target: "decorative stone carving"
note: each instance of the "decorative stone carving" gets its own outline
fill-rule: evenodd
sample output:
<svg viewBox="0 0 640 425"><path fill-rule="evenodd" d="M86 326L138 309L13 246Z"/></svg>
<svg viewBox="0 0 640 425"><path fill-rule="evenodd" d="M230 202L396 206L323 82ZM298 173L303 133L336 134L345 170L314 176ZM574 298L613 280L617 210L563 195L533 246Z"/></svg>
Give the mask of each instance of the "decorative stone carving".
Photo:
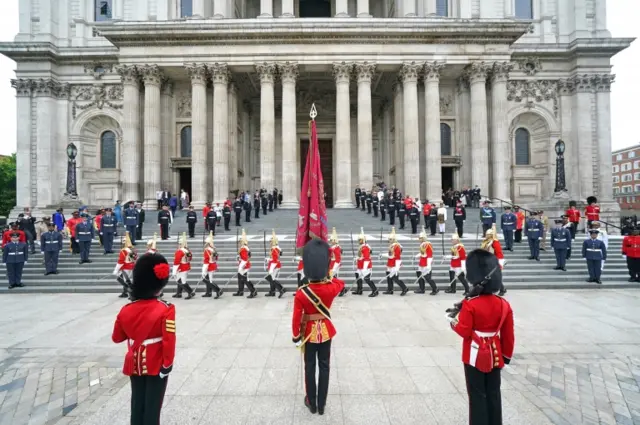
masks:
<svg viewBox="0 0 640 425"><path fill-rule="evenodd" d="M470 86L469 81L466 77L465 75L462 76L457 79L457 81L458 93L470 90Z"/></svg>
<svg viewBox="0 0 640 425"><path fill-rule="evenodd" d="M226 63L214 63L207 66L212 79L212 84L229 84L229 72L228 67Z"/></svg>
<svg viewBox="0 0 640 425"><path fill-rule="evenodd" d="M138 70L142 77L145 85L154 85L161 86L163 79L163 75L161 69L156 65L147 65L138 69Z"/></svg>
<svg viewBox="0 0 640 425"><path fill-rule="evenodd" d="M34 81L29 79L12 79L11 84L12 88L16 89L16 93L18 97L30 96L34 87Z"/></svg>
<svg viewBox="0 0 640 425"><path fill-rule="evenodd" d="M572 77L574 85L576 91L581 92L591 92L593 89L593 80L592 75L588 74L579 75Z"/></svg>
<svg viewBox="0 0 640 425"><path fill-rule="evenodd" d="M259 74L261 83L269 83L273 84L274 83L277 71L276 65L272 63L265 62L263 63L255 65L256 70Z"/></svg>
<svg viewBox="0 0 640 425"><path fill-rule="evenodd" d="M441 96L440 99L440 111L441 115L451 115L453 111L452 112L453 101L453 97L449 95L445 95L447 96Z"/></svg>
<svg viewBox="0 0 640 425"><path fill-rule="evenodd" d="M494 62L492 69L492 80L502 82L507 81L509 77L509 73L513 70L514 66L512 63L506 62Z"/></svg>
<svg viewBox="0 0 640 425"><path fill-rule="evenodd" d="M106 74L113 72L113 64L104 64L100 62L93 62L84 64L84 73L93 75L94 79L99 80Z"/></svg>
<svg viewBox="0 0 640 425"><path fill-rule="evenodd" d="M611 85L615 80L615 74L597 74L592 77L593 84L596 91L603 92L609 92L611 89Z"/></svg>
<svg viewBox="0 0 640 425"><path fill-rule="evenodd" d="M63 99L67 99L69 95L69 83L59 83L58 81L51 79L40 79L38 80L31 80L31 87L32 93L36 96L53 97Z"/></svg>
<svg viewBox="0 0 640 425"><path fill-rule="evenodd" d="M206 65L202 64L195 64L187 65L186 64L185 68L191 79L192 84L196 83L205 84L205 86L207 82L207 78L208 74Z"/></svg>
<svg viewBox="0 0 640 425"><path fill-rule="evenodd" d="M424 77L425 81L439 81L440 77L440 72L445 67L444 63L436 62L431 63L427 62L424 66Z"/></svg>
<svg viewBox="0 0 640 425"><path fill-rule="evenodd" d="M192 108L192 98L191 89L185 92L181 92L178 96L176 103L177 111L177 118L191 118Z"/></svg>
<svg viewBox="0 0 640 425"><path fill-rule="evenodd" d="M424 66L424 64L416 63L415 61L408 63L403 63L403 64L400 70L400 77L403 83L408 82L417 82L420 73Z"/></svg>
<svg viewBox="0 0 640 425"><path fill-rule="evenodd" d="M342 82L349 82L354 68L354 64L346 62L342 62L338 63L333 63L333 75L337 83Z"/></svg>
<svg viewBox="0 0 640 425"><path fill-rule="evenodd" d="M392 83L392 92L395 93L399 91L400 92L402 92L403 88L402 83L402 79L399 74L397 77L397 78L394 79Z"/></svg>
<svg viewBox="0 0 640 425"><path fill-rule="evenodd" d="M572 95L575 90L575 84L572 78L567 78L569 79L562 79L557 82L559 93L559 94L563 96L567 96Z"/></svg>
<svg viewBox="0 0 640 425"><path fill-rule="evenodd" d="M476 82L486 82L487 77L489 72L491 68L488 64L483 61L481 62L474 62L469 65L465 69L465 73L468 78L470 83L472 84Z"/></svg>
<svg viewBox="0 0 640 425"><path fill-rule="evenodd" d="M333 108L332 107L335 103L335 91L331 90L322 90L321 87L325 87L320 84L311 84L309 90L303 90L297 91L296 98L296 106L298 111L308 111L312 104L315 103L317 108L320 112L325 111L325 113Z"/></svg>
<svg viewBox="0 0 640 425"><path fill-rule="evenodd" d="M172 81L167 79L163 79L161 90L163 95L169 96L173 96L174 86L173 82Z"/></svg>
<svg viewBox="0 0 640 425"><path fill-rule="evenodd" d="M279 64L278 67L279 72L282 83L290 83L295 84L298 76L298 72L299 72L297 63L289 62L284 62L286 63Z"/></svg>
<svg viewBox="0 0 640 425"><path fill-rule="evenodd" d="M364 62L362 63L356 63L354 68L358 82L371 82L376 70L376 63Z"/></svg>
<svg viewBox="0 0 640 425"><path fill-rule="evenodd" d="M520 59L516 61L519 70L523 72L527 75L532 76L543 69L539 58L535 57L525 57L527 58Z"/></svg>
<svg viewBox="0 0 640 425"><path fill-rule="evenodd" d="M136 66L127 65L123 65L116 68L116 72L120 75L123 84L129 84L138 85L140 76L138 70Z"/></svg>
<svg viewBox="0 0 640 425"><path fill-rule="evenodd" d="M103 109L105 105L114 109L122 109L123 89L123 85L111 85L95 84L91 86L71 86L70 96L72 101L72 117L76 118L78 111L82 111L94 107L98 109Z"/></svg>
<svg viewBox="0 0 640 425"><path fill-rule="evenodd" d="M548 80L510 80L507 85L507 100L517 102L526 102L529 104L535 102L539 103L545 101L551 101L553 104L554 115L558 116L558 85L556 81Z"/></svg>

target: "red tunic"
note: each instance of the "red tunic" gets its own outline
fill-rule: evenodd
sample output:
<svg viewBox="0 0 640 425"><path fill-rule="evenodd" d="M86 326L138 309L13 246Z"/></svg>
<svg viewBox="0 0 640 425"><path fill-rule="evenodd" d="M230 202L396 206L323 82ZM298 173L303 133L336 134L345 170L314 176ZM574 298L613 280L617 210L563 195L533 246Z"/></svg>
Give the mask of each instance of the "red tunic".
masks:
<svg viewBox="0 0 640 425"><path fill-rule="evenodd" d="M3 233L2 242L2 247L4 248L7 243L11 242L11 234L14 233L18 233L19 235L19 242L27 243L26 242L26 236L24 232L20 230L8 230Z"/></svg>
<svg viewBox="0 0 640 425"><path fill-rule="evenodd" d="M178 266L178 272L185 272L191 270L190 261L191 263L191 252L186 248L180 248L175 252L174 259L174 266Z"/></svg>
<svg viewBox="0 0 640 425"><path fill-rule="evenodd" d="M207 269L208 272L213 272L217 270L217 263L218 255L213 248L209 247L205 249L203 257L203 264L208 266Z"/></svg>
<svg viewBox="0 0 640 425"><path fill-rule="evenodd" d="M452 257L450 263L450 268L458 268L462 267L462 261L466 261L466 251L464 247L460 242L452 247Z"/></svg>
<svg viewBox="0 0 640 425"><path fill-rule="evenodd" d="M300 334L303 315L320 314L313 303L309 300L302 290L298 290L294 297L294 301L292 323L292 332L294 340L301 338L306 339L310 343L321 343L329 340L335 336L336 330L331 320L324 319L307 321L303 335ZM328 283L312 283L308 285L325 306L330 309L334 299L345 287L344 281L334 278Z"/></svg>
<svg viewBox="0 0 640 425"><path fill-rule="evenodd" d="M585 215L588 221L599 221L600 207L596 205L588 205L585 209Z"/></svg>
<svg viewBox="0 0 640 425"><path fill-rule="evenodd" d="M331 258L329 266L329 270L332 270L334 266L337 262L339 264L341 263L341 259L342 251L340 246L339 245L335 245L330 247L330 250Z"/></svg>
<svg viewBox="0 0 640 425"><path fill-rule="evenodd" d="M118 264L122 265L121 270L133 270L135 265L136 255L135 251L130 248L121 249L117 263Z"/></svg>
<svg viewBox="0 0 640 425"><path fill-rule="evenodd" d="M513 354L515 344L513 314L511 307L507 301L495 295L483 295L463 300L457 324L452 324L452 329L463 338L462 361L466 364L475 365L471 354L472 332L493 333L499 330L499 334L493 337L498 352L494 353L498 368L504 367L504 357L510 360ZM500 323L503 308L508 309L501 329L496 329Z"/></svg>
<svg viewBox="0 0 640 425"><path fill-rule="evenodd" d="M357 269L361 270L365 268L365 262L367 269L372 269L371 252L371 247L365 243L360 246L359 251L359 255L357 259Z"/></svg>
<svg viewBox="0 0 640 425"><path fill-rule="evenodd" d="M413 202L411 198L405 198L404 203L407 210L410 210L412 208Z"/></svg>
<svg viewBox="0 0 640 425"><path fill-rule="evenodd" d="M419 267L423 268L428 266L428 259L433 258L433 251L432 244L426 241L421 243L420 247L421 253L419 260ZM426 252L422 253L423 249Z"/></svg>
<svg viewBox="0 0 640 425"><path fill-rule="evenodd" d="M280 259L281 251L279 247L273 247L271 248L270 259L267 268L269 271L271 267L274 263L276 268L281 268L281 264Z"/></svg>
<svg viewBox="0 0 640 425"><path fill-rule="evenodd" d="M169 368L173 365L176 341L175 329L175 306L158 299L145 299L132 302L122 307L115 321L112 337L113 342L120 343L129 340L127 353L124 362L123 373L128 376L159 375L161 368Z"/></svg>
<svg viewBox="0 0 640 425"><path fill-rule="evenodd" d="M640 258L640 236L634 236L630 235L625 237L623 240L622 247L622 254L627 256L630 258Z"/></svg>
<svg viewBox="0 0 640 425"><path fill-rule="evenodd" d="M304 268L303 261L304 260L300 260L298 263L297 270L298 273L302 272Z"/></svg>
<svg viewBox="0 0 640 425"><path fill-rule="evenodd" d="M579 223L580 219L580 211L577 209L570 209L566 210L565 214L568 218L570 222L575 223Z"/></svg>
<svg viewBox="0 0 640 425"><path fill-rule="evenodd" d="M100 229L101 221L103 217L103 215L97 215L94 221L95 229L99 231Z"/></svg>
<svg viewBox="0 0 640 425"><path fill-rule="evenodd" d="M432 208L430 204L426 203L423 206L423 211L422 211L424 216L429 216Z"/></svg>
<svg viewBox="0 0 640 425"><path fill-rule="evenodd" d="M516 229L518 230L522 230L524 226L525 220L525 216L524 212L520 211L516 212Z"/></svg>
<svg viewBox="0 0 640 425"><path fill-rule="evenodd" d="M387 267L395 267L400 265L401 256L402 250L402 248L399 243L395 242L389 247L389 256L387 260Z"/></svg>
<svg viewBox="0 0 640 425"><path fill-rule="evenodd" d="M243 245L240 249L239 254L240 259L239 264L243 261L245 262L244 269L248 269L247 270L251 268L251 264L249 260L250 258L250 251L248 247Z"/></svg>
<svg viewBox="0 0 640 425"><path fill-rule="evenodd" d="M70 234L72 238L76 239L76 227L78 223L82 222L82 219L78 217L79 218L72 218L68 220L67 220L66 224Z"/></svg>

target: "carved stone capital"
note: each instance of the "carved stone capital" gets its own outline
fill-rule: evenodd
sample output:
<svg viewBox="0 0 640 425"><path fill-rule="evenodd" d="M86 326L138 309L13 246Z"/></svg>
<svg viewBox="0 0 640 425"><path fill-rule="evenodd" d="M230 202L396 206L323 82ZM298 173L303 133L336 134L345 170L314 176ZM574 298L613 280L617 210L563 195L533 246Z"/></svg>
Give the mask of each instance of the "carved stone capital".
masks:
<svg viewBox="0 0 640 425"><path fill-rule="evenodd" d="M376 71L376 63L362 62L364 63L356 63L354 67L358 83L362 82L366 82L370 83L371 82Z"/></svg>
<svg viewBox="0 0 640 425"><path fill-rule="evenodd" d="M398 77L393 80L392 85L392 89L393 93L402 93L403 87L402 79L398 74Z"/></svg>
<svg viewBox="0 0 640 425"><path fill-rule="evenodd" d="M401 79L403 83L412 82L417 82L419 75L425 65L421 63L411 62L409 63L403 63L399 74Z"/></svg>
<svg viewBox="0 0 640 425"><path fill-rule="evenodd" d="M123 84L128 85L133 85L138 86L139 82L140 75L136 66L128 65L122 65L116 68L116 72L121 76L121 80Z"/></svg>
<svg viewBox="0 0 640 425"><path fill-rule="evenodd" d="M592 92L594 88L593 83L592 75L588 74L580 74L582 75L577 75L573 77L573 81L575 88L576 92Z"/></svg>
<svg viewBox="0 0 640 425"><path fill-rule="evenodd" d="M569 79L564 79L558 80L558 86L559 94L562 96L568 96L573 94L575 90L575 83L573 79L571 78L567 78Z"/></svg>
<svg viewBox="0 0 640 425"><path fill-rule="evenodd" d="M163 73L157 65L146 65L138 69L140 73L144 82L145 86L161 86L163 78Z"/></svg>
<svg viewBox="0 0 640 425"><path fill-rule="evenodd" d="M597 74L592 76L592 82L594 87L597 92L610 92L611 88L611 84L615 81L615 74Z"/></svg>
<svg viewBox="0 0 640 425"><path fill-rule="evenodd" d="M491 68L488 64L483 61L481 62L474 62L467 66L465 69L466 74L471 84L476 83L485 83L487 79L488 74Z"/></svg>
<svg viewBox="0 0 640 425"><path fill-rule="evenodd" d="M463 75L463 76L458 77L456 81L457 83L458 93L464 92L470 90L470 86L469 81L467 77Z"/></svg>
<svg viewBox="0 0 640 425"><path fill-rule="evenodd" d="M273 63L263 62L255 65L256 70L260 76L260 80L261 84L273 84L275 81L277 70L277 66Z"/></svg>
<svg viewBox="0 0 640 425"><path fill-rule="evenodd" d="M190 77L192 84L199 84L206 85L207 81L208 74L206 65L193 63L185 66L185 68Z"/></svg>
<svg viewBox="0 0 640 425"><path fill-rule="evenodd" d="M29 79L12 79L11 84L12 88L16 89L16 95L19 97L27 97L31 96L32 91L34 87L34 81Z"/></svg>
<svg viewBox="0 0 640 425"><path fill-rule="evenodd" d="M333 75L337 83L349 83L353 72L354 67L354 63L342 62L338 63L333 63Z"/></svg>
<svg viewBox="0 0 640 425"><path fill-rule="evenodd" d="M444 67L444 63L438 62L427 62L424 66L424 75L425 81L439 81L441 72Z"/></svg>
<svg viewBox="0 0 640 425"><path fill-rule="evenodd" d="M211 76L212 82L214 85L217 84L228 85L230 77L228 67L226 63L214 63L208 65L209 72Z"/></svg>
<svg viewBox="0 0 640 425"><path fill-rule="evenodd" d="M299 73L298 64L294 62L286 62L284 63L278 64L278 68L281 80L283 84L295 84Z"/></svg>
<svg viewBox="0 0 640 425"><path fill-rule="evenodd" d="M57 81L50 79L40 79L35 81L34 88L34 92L35 96L50 97L57 97L59 93L61 86Z"/></svg>
<svg viewBox="0 0 640 425"><path fill-rule="evenodd" d="M173 82L171 80L164 78L166 79L163 79L161 90L163 95L169 96L173 96L174 86Z"/></svg>
<svg viewBox="0 0 640 425"><path fill-rule="evenodd" d="M507 82L509 77L509 73L513 70L514 64L507 62L495 62L492 67L492 82Z"/></svg>
<svg viewBox="0 0 640 425"><path fill-rule="evenodd" d="M68 83L61 83L60 82L58 91L57 96L60 99L69 99L70 97L71 85Z"/></svg>

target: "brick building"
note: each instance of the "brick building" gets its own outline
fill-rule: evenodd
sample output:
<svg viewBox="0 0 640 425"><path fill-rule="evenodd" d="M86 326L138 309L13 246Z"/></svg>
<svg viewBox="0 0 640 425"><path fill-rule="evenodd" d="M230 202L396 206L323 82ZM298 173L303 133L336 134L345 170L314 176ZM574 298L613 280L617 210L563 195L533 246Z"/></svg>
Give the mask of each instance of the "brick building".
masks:
<svg viewBox="0 0 640 425"><path fill-rule="evenodd" d="M619 204L624 216L624 210L632 209L640 211L640 143L636 145L623 149L612 152L612 173L613 191L614 197Z"/></svg>

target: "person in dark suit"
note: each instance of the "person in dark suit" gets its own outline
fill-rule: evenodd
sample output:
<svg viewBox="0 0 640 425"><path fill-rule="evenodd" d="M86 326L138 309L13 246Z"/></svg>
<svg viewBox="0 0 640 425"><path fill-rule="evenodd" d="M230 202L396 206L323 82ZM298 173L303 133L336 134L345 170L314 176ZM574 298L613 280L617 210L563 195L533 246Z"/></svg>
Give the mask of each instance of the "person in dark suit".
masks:
<svg viewBox="0 0 640 425"><path fill-rule="evenodd" d="M136 206L136 210L138 213L138 223L136 229L136 237L137 241L142 239L142 235L143 225L145 221L145 211L142 206L142 203L138 202Z"/></svg>
<svg viewBox="0 0 640 425"><path fill-rule="evenodd" d="M45 276L52 274L58 274L57 267L58 269L58 262L59 254L63 247L63 239L61 233L55 230L55 224L51 222L52 223L48 223L48 232L43 233L40 240L41 246L41 251L44 255L45 267Z"/></svg>
<svg viewBox="0 0 640 425"><path fill-rule="evenodd" d="M89 263L93 262L89 258L90 255L91 243L94 237L94 227L89 216L85 213L83 213L83 221L77 224L76 229L76 239L80 249L80 260L79 264Z"/></svg>
<svg viewBox="0 0 640 425"><path fill-rule="evenodd" d="M131 241L133 245L136 245L136 239L138 222L139 218L138 211L134 207L134 203L130 202L124 212L124 222L126 230L130 235Z"/></svg>
<svg viewBox="0 0 640 425"><path fill-rule="evenodd" d="M104 253L107 254L113 253L113 245L114 237L117 232L117 221L116 217L112 215L112 208L106 208L105 213L100 223L99 231L102 235L103 239L103 243Z"/></svg>

